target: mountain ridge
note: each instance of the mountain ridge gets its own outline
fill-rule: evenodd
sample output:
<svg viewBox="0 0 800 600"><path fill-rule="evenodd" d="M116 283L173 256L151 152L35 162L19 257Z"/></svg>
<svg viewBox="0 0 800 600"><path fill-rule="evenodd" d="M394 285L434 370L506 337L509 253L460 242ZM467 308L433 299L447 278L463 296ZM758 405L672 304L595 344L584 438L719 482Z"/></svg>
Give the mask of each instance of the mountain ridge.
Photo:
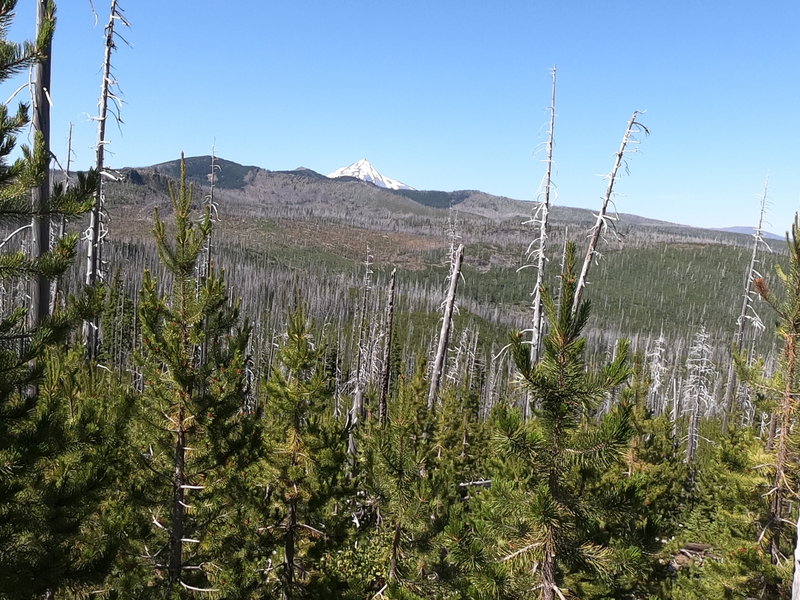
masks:
<svg viewBox="0 0 800 600"><path fill-rule="evenodd" d="M384 188L352 176L330 177L306 167L289 170L271 170L253 165L243 165L237 162L216 157L215 186L218 191L235 196L236 201L246 204L275 203L293 204L321 210L320 216L324 216L332 210L335 203L340 203L347 209L379 213L385 218L387 214L397 212L411 215L422 216L450 208L477 217L498 221L530 218L535 204L531 201L514 199L477 190L457 190L449 191ZM621 227L666 228L680 230L692 238L699 232L722 235L743 244L745 239L752 236L752 228L700 228L689 225L664 221L629 213L618 213L622 220ZM141 185L147 182L166 191L166 179L176 180L180 175L180 159L139 167L124 167L119 170L126 182ZM188 180L202 186L209 186L212 156L202 155L184 158ZM560 205L553 206L556 215L567 215L584 226L593 222L594 210ZM770 234L771 240L782 240L781 236ZM367 215L352 214L357 219Z"/></svg>

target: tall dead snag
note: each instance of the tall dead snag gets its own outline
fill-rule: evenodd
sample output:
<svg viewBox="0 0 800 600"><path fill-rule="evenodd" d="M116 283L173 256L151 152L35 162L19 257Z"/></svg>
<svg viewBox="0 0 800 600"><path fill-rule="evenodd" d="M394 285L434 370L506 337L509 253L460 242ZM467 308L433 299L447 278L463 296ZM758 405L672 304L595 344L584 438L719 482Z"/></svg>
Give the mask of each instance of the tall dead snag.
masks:
<svg viewBox="0 0 800 600"><path fill-rule="evenodd" d="M396 273L396 269L392 269L387 296L387 300L384 347L381 378L381 383L379 405L379 422L381 426L385 426L388 419L388 412L387 403L390 379L391 344L392 340Z"/></svg>
<svg viewBox="0 0 800 600"><path fill-rule="evenodd" d="M686 438L685 462L690 465L690 482L693 486L696 473L694 465L697 451L701 437L699 431L701 417L707 417L714 412L714 397L713 382L716 377L715 370L711 357L712 348L709 342L709 335L704 326L694 336L693 341L688 354L686 366L687 378L683 391L682 411L680 416L688 414L688 426Z"/></svg>
<svg viewBox="0 0 800 600"><path fill-rule="evenodd" d="M552 195L552 177L556 91L556 66L552 70L552 96L550 108L550 121L547 145L546 172L542 187L543 199L539 202L531 222L539 227L537 237L528 247L528 258L534 260L537 272L535 286L533 292L533 313L531 343L531 360L533 365L538 362L543 321L541 290L544 278L546 244L548 231L548 218Z"/></svg>
<svg viewBox="0 0 800 600"><path fill-rule="evenodd" d="M214 196L217 173L220 168L216 163L215 147L212 147L211 161L209 179L209 193L205 198L205 205L209 213L211 226L201 255L201 259L198 263L197 292L198 297L200 293L200 287L211 274L213 261L212 250L212 243L214 230L213 227L217 220L218 211ZM207 361L208 351L208 339L204 338L200 348L200 364L205 365Z"/></svg>
<svg viewBox="0 0 800 600"><path fill-rule="evenodd" d="M50 177L49 173L50 155L50 101L52 37L55 24L55 6L52 0L37 0L37 51L39 55L34 68L34 83L32 91L33 115L32 123L35 137L36 153L42 160L43 177L39 185L32 189L32 204L34 211L32 222L32 253L34 258L43 257L50 249ZM51 280L45 275L40 273L33 283L31 303L31 322L34 327L38 326L50 311Z"/></svg>
<svg viewBox="0 0 800 600"><path fill-rule="evenodd" d="M108 142L106 135L107 115L111 111L110 102L116 107L115 118L120 123L119 111L121 102L112 90L116 87L117 83L112 73L111 57L116 45L118 34L115 30L117 21L128 27L130 26L116 0L112 0L108 22L105 28L105 52L102 72L101 91L98 104L99 110L95 118L98 123L98 132L96 148L96 162L95 167L99 177L90 219L90 227L86 236L88 243L86 285L96 286L102 278L102 245L106 234L104 180L107 175L105 168L105 146ZM100 322L96 319L86 324L86 349L90 359L97 356L100 338Z"/></svg>
<svg viewBox="0 0 800 600"><path fill-rule="evenodd" d="M218 210L214 195L216 186L217 174L221 169L216 162L216 158L215 147L212 147L211 161L209 177L209 193L205 199L205 205L209 208L211 215L212 223L217 221ZM213 226L209 233L204 250L204 264L202 276L206 277L210 274L213 260L212 256L213 240Z"/></svg>
<svg viewBox="0 0 800 600"><path fill-rule="evenodd" d="M798 392L798 339L800 335L800 222L796 214L791 233L787 235L789 262L788 272L775 268L784 288L783 298L778 298L769 288L764 278L755 278L754 283L755 290L777 313L779 320L778 334L783 339L782 368L780 375L781 394L777 414L777 429L775 439L775 474L772 488L769 493L770 501L770 512L765 535L773 562L777 564L784 558L779 545L785 528L788 497L797 493L792 484L796 477L789 463L796 458L790 438L792 425L796 415Z"/></svg>
<svg viewBox="0 0 800 600"><path fill-rule="evenodd" d="M744 279L741 310L737 322L737 327L733 342L734 352L740 356L744 347L744 329L746 321L751 321L757 329L763 330L764 326L760 319L753 309L752 304L754 294L753 287L753 279L762 276L756 269L759 247L764 246L769 250L769 246L763 241L763 227L768 188L768 184L766 182L761 199L758 225L755 231L751 257ZM734 403L736 398L737 384L735 361L731 360L729 364L726 382L725 393L723 401L724 410L721 427L723 435L728 431L729 421L734 410Z"/></svg>
<svg viewBox="0 0 800 600"><path fill-rule="evenodd" d="M433 410L441 379L455 303L455 299L464 253L464 245L460 243L451 256L451 268L449 278L449 289L443 305L444 309L442 324L438 340L438 345L431 373L428 401L428 408Z"/></svg>
<svg viewBox="0 0 800 600"><path fill-rule="evenodd" d="M364 385L363 374L367 351L365 344L367 317L367 308L372 278L372 255L368 246L367 249L360 310L357 320L358 330L356 352L356 366L354 378L354 387L352 403L348 416L347 427L349 431L348 446L348 451L353 458L357 451L355 441L354 429L365 416L364 397Z"/></svg>
<svg viewBox="0 0 800 600"><path fill-rule="evenodd" d="M630 152L629 145L638 144L634 136L639 133L649 134L649 130L642 124L637 121L640 112L635 110L628 123L611 172L606 176L608 184L595 225L591 228L590 240L578 280L572 310L574 314L580 305L583 292L587 282L589 270L597 252L597 247L603 230L614 218L608 215L608 208L613 196L615 184L624 161L625 152Z"/></svg>

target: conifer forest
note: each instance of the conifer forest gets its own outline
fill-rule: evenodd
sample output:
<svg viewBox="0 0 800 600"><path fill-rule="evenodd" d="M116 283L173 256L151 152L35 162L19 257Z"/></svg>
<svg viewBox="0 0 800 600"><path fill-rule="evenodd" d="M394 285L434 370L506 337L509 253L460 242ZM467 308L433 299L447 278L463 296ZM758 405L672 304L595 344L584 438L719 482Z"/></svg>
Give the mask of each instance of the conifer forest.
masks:
<svg viewBox="0 0 800 600"><path fill-rule="evenodd" d="M558 206L550 196L557 78L553 69L547 168L538 201L525 203L480 193L386 190L352 178L330 179L306 169L272 172L205 155L147 167L111 169L104 160L105 134L119 107L113 63L120 29L129 25L117 0L111 1L102 65L95 168L77 173L50 143L49 87L56 3L37 0L37 38L19 44L7 38L16 1L0 0L0 83L31 68L31 100L0 106L0 599L398 599L687 600L800 598L798 394L800 389L800 222L788 223L786 240L767 239L759 222L753 236L695 229L613 212L614 186L648 133L643 115L635 112L625 125L597 212Z"/></svg>

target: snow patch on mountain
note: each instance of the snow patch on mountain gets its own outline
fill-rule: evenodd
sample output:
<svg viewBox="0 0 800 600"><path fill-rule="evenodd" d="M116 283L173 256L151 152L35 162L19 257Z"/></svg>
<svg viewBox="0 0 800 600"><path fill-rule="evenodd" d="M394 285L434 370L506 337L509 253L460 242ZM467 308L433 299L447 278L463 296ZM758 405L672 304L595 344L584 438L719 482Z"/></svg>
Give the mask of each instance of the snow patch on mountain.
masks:
<svg viewBox="0 0 800 600"><path fill-rule="evenodd" d="M346 167L341 168L327 175L328 178L347 177L354 177L366 182L371 183L379 187L397 190L403 189L408 190L413 190L415 189L397 180L386 177L380 174L371 164L366 158L364 158Z"/></svg>

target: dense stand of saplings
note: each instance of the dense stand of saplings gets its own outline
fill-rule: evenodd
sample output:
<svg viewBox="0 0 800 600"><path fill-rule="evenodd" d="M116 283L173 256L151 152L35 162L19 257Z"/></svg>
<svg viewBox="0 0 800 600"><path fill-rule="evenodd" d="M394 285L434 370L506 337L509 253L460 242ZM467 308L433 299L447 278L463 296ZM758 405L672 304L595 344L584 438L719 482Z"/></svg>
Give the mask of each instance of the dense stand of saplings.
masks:
<svg viewBox="0 0 800 600"><path fill-rule="evenodd" d="M54 279L63 287L78 239L69 235L31 256L21 250L0 254L0 598L381 598L544 599L789 598L793 568L797 443L796 435L797 337L800 333L800 229L794 224L789 241L789 266L774 285L760 277L754 287L775 311L782 356L771 378L753 357L735 357L751 395L732 403L725 428L714 390L706 334L701 331L689 351L684 384L670 396L662 392L670 378L661 343L647 356L632 354L625 340L604 361L587 361L585 330L591 305L579 296L575 245L566 244L557 290L540 289L546 324L541 350L533 359L522 334L512 331L507 349L514 365L515 385L486 397L491 370L475 376L474 339L461 335L431 389L427 352L410 361L387 333L391 318L367 319L365 296L351 299L362 307L350 336L314 325L305 308L308 290L294 286L295 306L279 336L257 344L212 257L213 207L192 213L192 193L184 175L171 188L171 224L154 215L154 236L163 278L144 271L139 294L126 295L120 271L108 286L97 283L63 301L56 297L49 314L26 319L26 286L47 290ZM46 207L31 208L30 191L47 181L49 156L42 135L11 164L14 136L28 123L25 109L13 114L0 106L0 215L4 224L87 213L98 184L94 173L52 190ZM0 77L42 54L50 26L34 46L21 48L0 41ZM96 349L88 351L80 323L99 324ZM7 24L13 3L0 0L0 25ZM373 356L380 356L380 377L369 376Z"/></svg>
<svg viewBox="0 0 800 600"><path fill-rule="evenodd" d="M305 316L301 297L269 365L258 381L248 349L250 333L214 269L199 275L212 225L209 211L191 215L191 190L182 182L173 191L175 222L172 234L156 215L155 238L170 279L161 287L146 273L135 316L117 323L111 316L133 303L111 285L70 303L33 331L24 327L18 310L4 321L2 404L3 448L0 594L7 598L69 597L374 598L635 598L784 597L790 581L793 532L785 524L792 490L793 346L786 346L784 380L757 383L764 409L777 402L778 426L762 440L755 426L736 426L721 435L718 417L699 419L706 398L699 368L677 419L651 406L652 380L646 365L621 342L608 364L586 366L582 331L591 310L585 300L573 310L576 280L574 247L568 244L558 292L542 291L548 329L540 359L534 364L520 334L512 334L510 346L520 385L532 401L529 417L501 397L487 414L477 387L446 380L431 407L425 359L410 369L396 366L383 423L378 417L378 388L367 387L357 416L337 394L336 352ZM791 341L799 307L800 247L793 243L788 297L779 300L762 280L757 285L786 321L782 333ZM89 315L107 315L99 361L86 362L80 334L68 324ZM16 254L2 257L11 281L39 271Z"/></svg>

